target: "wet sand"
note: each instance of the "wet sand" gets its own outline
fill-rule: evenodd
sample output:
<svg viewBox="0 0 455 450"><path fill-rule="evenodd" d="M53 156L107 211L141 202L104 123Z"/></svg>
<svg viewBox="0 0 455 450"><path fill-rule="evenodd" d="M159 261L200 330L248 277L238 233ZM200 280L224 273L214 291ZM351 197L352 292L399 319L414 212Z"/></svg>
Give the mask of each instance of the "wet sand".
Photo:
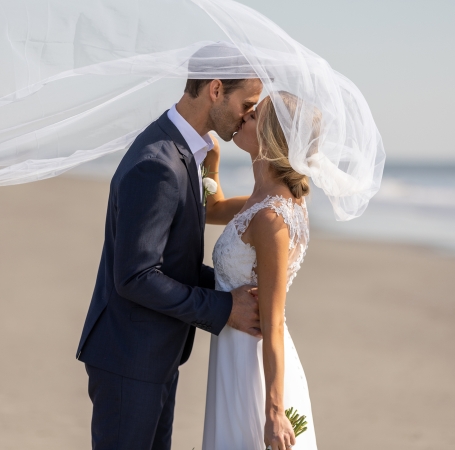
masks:
<svg viewBox="0 0 455 450"><path fill-rule="evenodd" d="M320 450L452 450L455 446L455 268L455 260L428 249L401 245L341 240L313 232L305 262L288 296L287 321L308 378ZM90 448L90 401L87 395L87 378L83 364L75 360L75 353L93 288L102 245L108 183L61 177L37 183L0 189L0 449L5 450L77 450ZM173 450L201 449L209 334L199 331L191 360L182 367L177 402ZM207 227L206 261L210 261L212 247L222 227Z"/></svg>

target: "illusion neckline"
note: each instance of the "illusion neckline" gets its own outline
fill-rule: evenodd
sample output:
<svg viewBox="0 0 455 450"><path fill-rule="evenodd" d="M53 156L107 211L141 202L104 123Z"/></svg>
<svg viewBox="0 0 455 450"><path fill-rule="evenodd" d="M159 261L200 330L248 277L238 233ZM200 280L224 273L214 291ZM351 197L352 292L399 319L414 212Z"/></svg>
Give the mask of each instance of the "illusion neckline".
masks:
<svg viewBox="0 0 455 450"><path fill-rule="evenodd" d="M299 203L294 202L292 198L284 198L283 195L270 195L268 194L263 200L255 203L243 211L240 212L234 215L232 221L235 221L236 218L239 217L250 210L257 205L261 204L269 200L273 200L273 199L286 201L284 202L288 203L292 203L292 205L297 206L301 208L305 211L306 210L305 206L305 202L306 201L302 200L302 204L297 204Z"/></svg>
<svg viewBox="0 0 455 450"><path fill-rule="evenodd" d="M268 201L273 200L283 201L288 204L290 203L294 206L300 207L305 215L306 211L305 200L302 200L301 204L294 202L292 198L284 198L283 195L267 195L264 199L260 201L255 203L245 210L234 215L233 219L231 219L230 224L234 227L235 233L241 243L246 247L251 250L255 251L255 247L249 243L242 241L242 235L239 234L236 225L236 219L252 209L253 208L264 203Z"/></svg>

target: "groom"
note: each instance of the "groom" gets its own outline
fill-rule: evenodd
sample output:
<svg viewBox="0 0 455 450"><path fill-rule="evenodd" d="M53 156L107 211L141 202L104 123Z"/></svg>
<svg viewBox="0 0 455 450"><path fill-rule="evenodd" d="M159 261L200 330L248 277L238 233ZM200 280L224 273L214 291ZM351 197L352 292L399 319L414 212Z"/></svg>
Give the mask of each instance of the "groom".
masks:
<svg viewBox="0 0 455 450"><path fill-rule="evenodd" d="M182 99L139 135L122 160L111 182L105 230L105 240L95 288L77 352L77 358L85 363L89 379L89 394L93 404L92 431L92 447L96 450L170 450L172 426L179 366L188 360L191 352L196 328L218 335L226 324L253 335L259 335L259 318L256 298L249 291L252 286L242 286L230 292L215 291L213 269L203 265L205 210L203 206L200 164L214 145L207 132L214 130L227 142L243 123L243 116L250 112L259 99L263 84L257 79L215 79L189 80ZM220 43L203 48L195 56L224 55L238 59L242 56L230 45Z"/></svg>

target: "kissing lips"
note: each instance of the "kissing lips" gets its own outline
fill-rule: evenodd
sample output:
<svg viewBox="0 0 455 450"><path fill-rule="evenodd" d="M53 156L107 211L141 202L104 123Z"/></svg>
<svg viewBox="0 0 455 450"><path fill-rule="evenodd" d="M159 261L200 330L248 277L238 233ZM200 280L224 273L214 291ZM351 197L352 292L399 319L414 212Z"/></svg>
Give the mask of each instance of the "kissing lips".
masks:
<svg viewBox="0 0 455 450"><path fill-rule="evenodd" d="M243 127L243 122L244 124L243 120L237 127L233 134L234 135L238 133Z"/></svg>

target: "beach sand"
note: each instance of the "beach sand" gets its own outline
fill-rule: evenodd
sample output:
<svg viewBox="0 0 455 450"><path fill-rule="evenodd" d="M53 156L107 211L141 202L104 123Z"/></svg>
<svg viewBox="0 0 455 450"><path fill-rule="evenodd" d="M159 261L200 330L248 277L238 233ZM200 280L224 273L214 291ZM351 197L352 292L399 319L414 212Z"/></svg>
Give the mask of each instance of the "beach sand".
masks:
<svg viewBox="0 0 455 450"><path fill-rule="evenodd" d="M454 450L455 443L455 260L428 249L392 244L341 240L314 232L306 259L289 293L287 307L287 322L304 367L310 388L319 450ZM87 393L87 378L83 364L74 358L95 280L103 239L108 183L61 177L32 184L0 188L0 449L5 450L77 450L90 448L90 423L91 405ZM173 450L201 449L209 339L209 334L199 330L191 360L181 368L174 432ZM207 227L206 260L210 262L213 245L222 227Z"/></svg>

